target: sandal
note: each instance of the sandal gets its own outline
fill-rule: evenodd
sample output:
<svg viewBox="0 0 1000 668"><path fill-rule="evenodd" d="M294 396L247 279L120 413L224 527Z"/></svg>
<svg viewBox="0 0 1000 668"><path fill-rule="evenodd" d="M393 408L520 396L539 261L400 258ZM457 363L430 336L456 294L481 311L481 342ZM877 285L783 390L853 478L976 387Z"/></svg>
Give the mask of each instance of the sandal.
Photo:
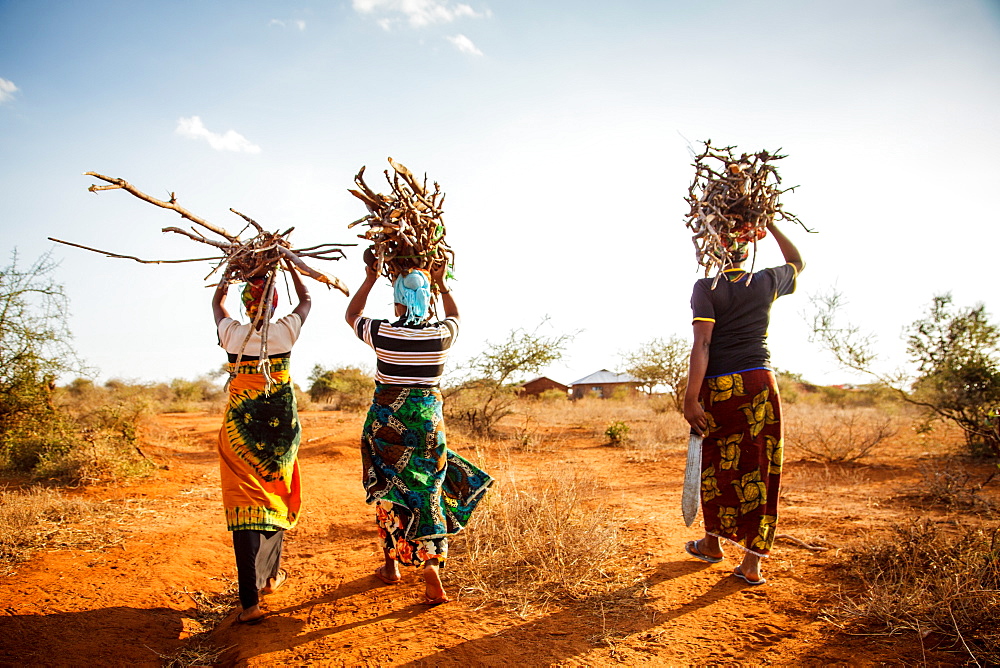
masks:
<svg viewBox="0 0 1000 668"><path fill-rule="evenodd" d="M274 593L287 579L288 576L285 570L279 570L275 576L269 579L268 584L258 592L262 595L266 595ZM271 579L275 581L273 587L270 583Z"/></svg>
<svg viewBox="0 0 1000 668"><path fill-rule="evenodd" d="M700 540L688 541L685 545L685 551L690 555L698 559L712 564L721 562L724 558L723 556L715 557L702 553L698 547Z"/></svg>
<svg viewBox="0 0 1000 668"><path fill-rule="evenodd" d="M385 566L383 565L378 567L374 573L375 576L385 584L394 585L401 583L401 577L394 579L392 579L385 575Z"/></svg>
<svg viewBox="0 0 1000 668"><path fill-rule="evenodd" d="M242 611L237 616L235 620L235 624L241 624L251 626L257 625L263 622L267 615L265 614L258 617L252 619L246 620L242 618Z"/></svg>
<svg viewBox="0 0 1000 668"><path fill-rule="evenodd" d="M745 576L738 565L734 570L733 573L734 576L742 580L748 584L752 586L757 586L765 584L768 581L762 575L759 580L754 581L749 579L746 575Z"/></svg>
<svg viewBox="0 0 1000 668"><path fill-rule="evenodd" d="M439 597L435 598L430 598L425 593L422 605L435 606L446 603L452 600L445 594Z"/></svg>

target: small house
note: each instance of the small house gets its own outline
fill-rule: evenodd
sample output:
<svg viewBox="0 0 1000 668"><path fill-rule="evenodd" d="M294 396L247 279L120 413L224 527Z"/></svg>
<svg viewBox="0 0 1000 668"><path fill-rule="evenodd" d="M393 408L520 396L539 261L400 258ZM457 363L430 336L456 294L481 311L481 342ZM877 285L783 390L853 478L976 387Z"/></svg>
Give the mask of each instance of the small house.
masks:
<svg viewBox="0 0 1000 668"><path fill-rule="evenodd" d="M569 386L553 380L547 377L542 376L523 383L519 386L523 395L528 395L537 396L548 390L558 390L569 395Z"/></svg>
<svg viewBox="0 0 1000 668"><path fill-rule="evenodd" d="M619 396L624 392L625 396L632 397L638 394L641 382L629 374L621 374L612 372L606 369L602 369L576 381L570 383L570 398L575 400L587 396L594 396L598 398L610 398L618 394Z"/></svg>

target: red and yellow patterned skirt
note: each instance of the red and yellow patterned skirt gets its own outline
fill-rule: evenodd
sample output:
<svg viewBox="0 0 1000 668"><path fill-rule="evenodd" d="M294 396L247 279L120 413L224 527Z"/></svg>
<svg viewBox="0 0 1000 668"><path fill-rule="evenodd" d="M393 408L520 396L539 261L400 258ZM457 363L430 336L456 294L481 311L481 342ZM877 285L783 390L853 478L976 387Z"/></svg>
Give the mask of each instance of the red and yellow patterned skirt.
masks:
<svg viewBox="0 0 1000 668"><path fill-rule="evenodd" d="M768 556L774 540L778 515L778 499L783 458L783 441L780 402L773 373L764 368L705 379L699 396L709 422L702 445L702 473L701 486L702 508L706 532L732 542L757 555Z"/></svg>

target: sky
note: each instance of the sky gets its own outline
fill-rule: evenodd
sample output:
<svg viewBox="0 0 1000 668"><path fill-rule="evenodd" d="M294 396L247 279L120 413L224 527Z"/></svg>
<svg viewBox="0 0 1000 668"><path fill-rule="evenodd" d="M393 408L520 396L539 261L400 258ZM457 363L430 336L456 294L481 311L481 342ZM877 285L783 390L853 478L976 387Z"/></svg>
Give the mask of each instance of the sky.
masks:
<svg viewBox="0 0 1000 668"><path fill-rule="evenodd" d="M565 384L603 368L620 370L622 354L656 337L691 337L690 288L700 275L684 220L693 149L703 140L788 155L778 164L784 185L799 185L782 202L816 233L783 225L807 263L795 293L774 303L769 340L774 365L820 383L859 382L809 339L811 299L837 289L846 301L842 318L877 336L878 369L905 365L905 327L924 314L934 295L950 291L960 306L983 302L997 322L1000 308L992 282L1000 173L1000 4L995 0L842 0L836 3L749 0L577 2L561 1L346 0L80 3L67 0L0 0L0 267L17 251L24 264L48 252L59 264L53 275L69 296L73 346L100 380L164 381L215 372L223 361L211 315L210 263L149 266L48 242L53 237L146 259L203 258L208 247L160 229L185 222L122 191L88 192L87 170L124 179L157 198L174 192L181 206L234 233L243 228L232 207L274 230L292 227L295 246L359 242L347 225L366 211L347 191L362 164L374 189L386 191L381 174L389 156L442 184L448 241L456 253L454 292L464 324L451 358L454 367L519 328L547 336L575 334L563 358L542 372ZM374 357L343 321L347 298L312 282L313 308L293 355L292 376L303 385L313 366L373 366ZM364 279L360 245L340 261L317 264L355 289ZM372 294L366 315L390 317L391 291L384 279ZM782 262L772 239L759 246L758 268Z"/></svg>

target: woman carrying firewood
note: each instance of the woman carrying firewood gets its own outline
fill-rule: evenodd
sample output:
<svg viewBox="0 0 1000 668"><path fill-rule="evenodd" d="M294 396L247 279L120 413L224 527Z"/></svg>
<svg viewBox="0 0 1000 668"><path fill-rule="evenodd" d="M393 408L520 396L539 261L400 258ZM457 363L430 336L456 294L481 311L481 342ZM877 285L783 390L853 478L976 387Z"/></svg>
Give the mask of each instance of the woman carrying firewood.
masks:
<svg viewBox="0 0 1000 668"><path fill-rule="evenodd" d="M684 407L685 416L693 431L702 436L701 493L705 537L687 543L684 548L690 555L710 563L719 563L723 558L722 539L743 549L743 559L732 575L754 586L767 582L761 573L760 559L769 555L776 534L777 507L782 461L782 431L780 402L765 340L772 301L795 290L796 278L805 266L797 249L771 222L766 227L782 252L786 264L748 274L742 267L749 254L745 237L725 247L725 269L716 283L711 277L696 281L691 299L694 337Z"/></svg>
<svg viewBox="0 0 1000 668"><path fill-rule="evenodd" d="M386 584L396 584L402 581L398 563L422 568L425 586L423 602L429 606L449 602L438 571L446 564L449 537L460 532L493 480L489 475L447 448L442 413L442 397L439 384L448 352L459 331L459 313L454 299L444 282L446 263L442 261L429 271L413 268L400 272L393 280L396 321L374 320L362 315L370 292L378 277L372 252L365 253L366 277L347 308L345 316L358 337L374 349L377 357L376 390L362 431L361 448L366 503L376 505L376 522L384 559L373 575ZM432 285L441 293L445 320L431 323Z"/></svg>
<svg viewBox="0 0 1000 668"><path fill-rule="evenodd" d="M289 355L312 306L309 292L288 258L291 252L281 247L299 302L289 315L270 322L278 297L273 283L279 269L275 267L267 276L249 279L241 297L250 323L243 324L231 318L225 306L228 282L221 281L213 297L212 304L220 344L228 354L230 381L228 385L229 398L219 442L222 494L228 529L232 532L238 575L239 594L242 610L236 619L237 623L258 624L265 616L259 606L259 594L270 594L284 582L286 574L280 567L284 531L295 526L300 511L300 478L297 457L301 433L293 387L289 374Z"/></svg>

